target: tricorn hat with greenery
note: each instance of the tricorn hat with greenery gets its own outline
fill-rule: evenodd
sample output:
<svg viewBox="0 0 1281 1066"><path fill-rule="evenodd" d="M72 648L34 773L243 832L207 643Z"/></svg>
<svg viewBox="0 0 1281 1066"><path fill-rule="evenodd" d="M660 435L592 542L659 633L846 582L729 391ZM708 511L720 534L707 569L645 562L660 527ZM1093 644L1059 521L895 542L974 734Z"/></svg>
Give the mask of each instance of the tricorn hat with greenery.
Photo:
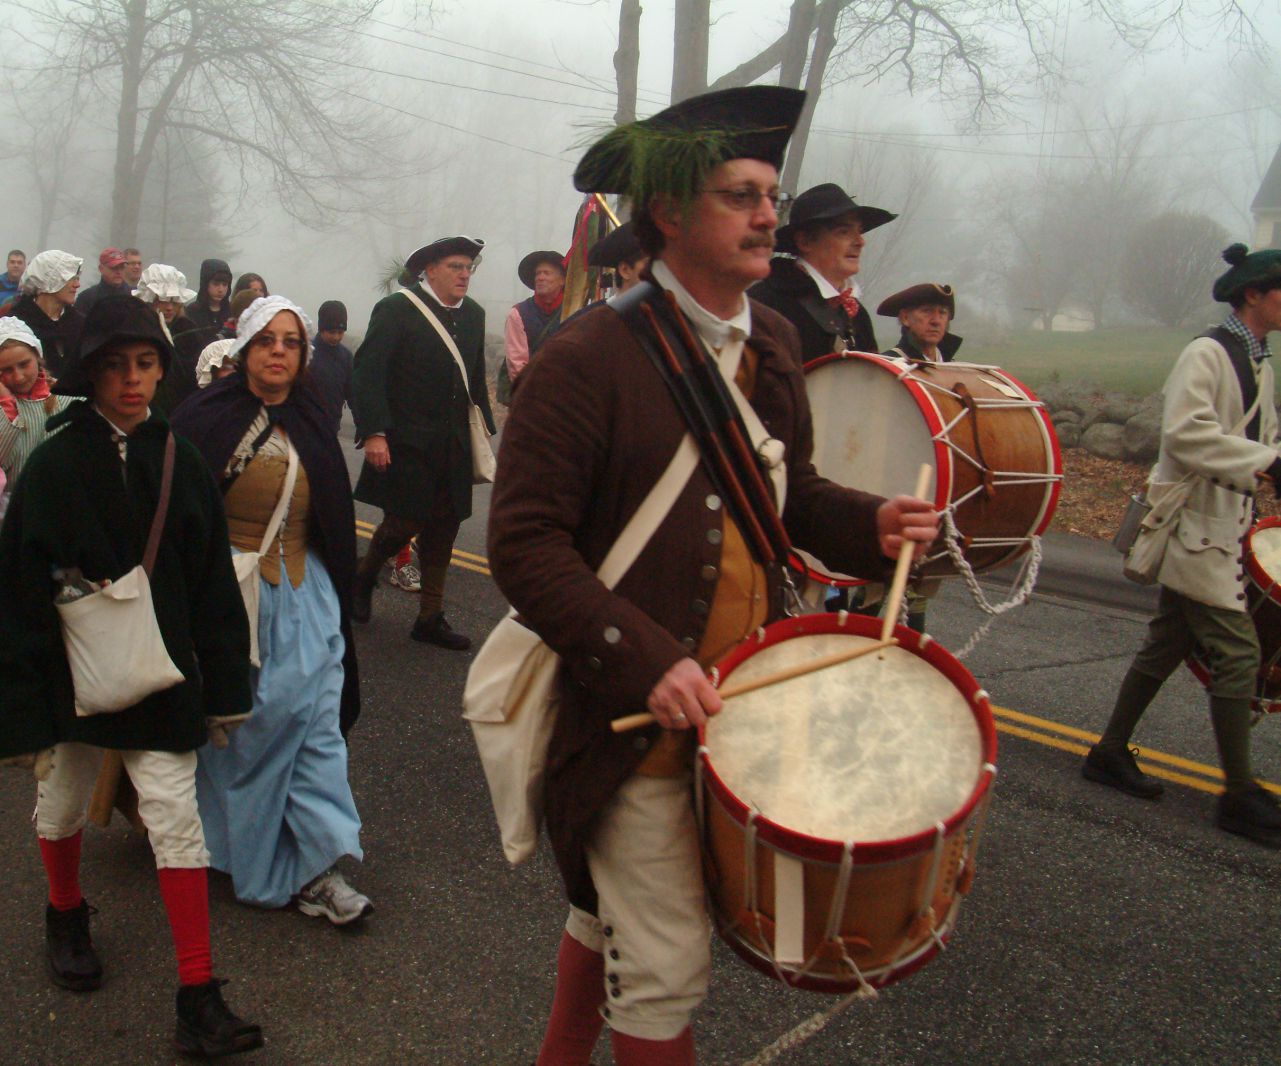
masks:
<svg viewBox="0 0 1281 1066"><path fill-rule="evenodd" d="M635 207L643 207L659 196L687 205L700 192L710 171L725 161L738 158L760 159L779 169L806 96L802 90L776 86L748 86L714 92L687 99L648 118L613 128L589 148L574 173L574 185L579 191L622 194Z"/></svg>

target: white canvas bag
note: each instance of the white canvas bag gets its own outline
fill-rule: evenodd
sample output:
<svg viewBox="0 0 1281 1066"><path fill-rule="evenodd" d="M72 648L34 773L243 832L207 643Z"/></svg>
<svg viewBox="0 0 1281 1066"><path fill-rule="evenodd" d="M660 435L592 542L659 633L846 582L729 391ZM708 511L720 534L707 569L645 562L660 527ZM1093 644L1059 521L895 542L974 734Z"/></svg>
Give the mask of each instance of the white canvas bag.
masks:
<svg viewBox="0 0 1281 1066"><path fill-rule="evenodd" d="M533 855L543 816L543 782L547 751L558 708L557 691L560 657L510 611L487 637L469 671L464 692L464 718L470 722L486 776L507 860L515 866ZM622 579L671 508L699 462L699 452L692 436L686 433L667 468L633 516L597 571L598 578L610 590Z"/></svg>
<svg viewBox="0 0 1281 1066"><path fill-rule="evenodd" d="M460 353L452 337L429 307L410 290L402 288L402 293L413 302L436 331L452 355L461 372L469 404L468 425L472 456L473 480L475 484L492 483L496 472L496 460L490 442L490 433L479 408L470 398L470 388L468 374Z"/></svg>
<svg viewBox="0 0 1281 1066"><path fill-rule="evenodd" d="M60 618L64 644L73 680L76 716L84 717L127 709L151 694L180 684L185 678L168 655L156 617L149 583L168 509L174 462L174 439L171 433L167 438L160 494L142 563L98 591L72 601L55 605Z"/></svg>
<svg viewBox="0 0 1281 1066"><path fill-rule="evenodd" d="M261 667L258 639L258 624L260 595L261 560L275 539L294 490L300 460L293 443L289 439L287 470L281 494L264 533L259 552L233 552L232 561L248 620L250 636L250 662L253 667Z"/></svg>

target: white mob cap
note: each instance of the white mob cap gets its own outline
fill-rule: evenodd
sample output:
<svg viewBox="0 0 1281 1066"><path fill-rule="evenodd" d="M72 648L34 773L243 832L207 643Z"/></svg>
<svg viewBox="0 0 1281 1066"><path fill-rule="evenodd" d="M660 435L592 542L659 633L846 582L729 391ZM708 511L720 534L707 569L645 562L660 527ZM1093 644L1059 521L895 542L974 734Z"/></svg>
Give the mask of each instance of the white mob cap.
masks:
<svg viewBox="0 0 1281 1066"><path fill-rule="evenodd" d="M43 356L42 344L24 320L15 317L7 316L0 319L0 348L11 341L18 341L35 350L38 355Z"/></svg>
<svg viewBox="0 0 1281 1066"><path fill-rule="evenodd" d="M57 293L73 278L79 275L84 260L61 250L47 250L39 253L30 261L20 280L20 289L23 294Z"/></svg>
<svg viewBox="0 0 1281 1066"><path fill-rule="evenodd" d="M197 297L196 291L187 288L187 280L184 274L173 266L156 263L147 266L142 273L137 287L132 294L147 303L162 301L178 301L186 305Z"/></svg>
<svg viewBox="0 0 1281 1066"><path fill-rule="evenodd" d="M230 338L224 338L210 343L202 350L198 358L196 369L197 385L202 388L206 387L212 383L213 377L212 371L234 362L235 357L232 351L236 339Z"/></svg>
<svg viewBox="0 0 1281 1066"><path fill-rule="evenodd" d="M303 329L304 365L311 360L311 352L309 339L313 332L312 325L302 308L287 298L279 295L272 295L254 300L241 315L237 324L237 334L231 350L232 354L237 354L282 311L291 311L297 315Z"/></svg>

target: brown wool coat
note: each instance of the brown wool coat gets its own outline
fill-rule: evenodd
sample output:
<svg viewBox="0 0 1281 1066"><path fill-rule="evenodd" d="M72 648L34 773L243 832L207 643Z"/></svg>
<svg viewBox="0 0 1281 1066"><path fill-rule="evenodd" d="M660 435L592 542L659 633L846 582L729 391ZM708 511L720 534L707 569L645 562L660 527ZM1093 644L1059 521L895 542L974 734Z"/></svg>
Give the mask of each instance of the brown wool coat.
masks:
<svg viewBox="0 0 1281 1066"><path fill-rule="evenodd" d="M488 551L492 573L508 601L563 659L561 708L549 751L546 790L547 827L571 902L594 912L596 902L583 851L602 808L645 756L657 735L657 727L616 736L608 729L611 719L644 710L648 693L669 667L699 645L716 584L724 512L701 466L631 569L611 593L593 573L671 459L686 427L664 383L615 312L603 305L578 316L550 339L522 377L503 436L490 512ZM775 312L753 301L750 346L760 358L751 403L770 433L786 445L789 479L784 520L793 541L841 572L881 579L891 564L876 547L875 512L883 498L840 487L818 476L811 462L812 427L794 328ZM782 613L778 576L773 574L771 618Z"/></svg>

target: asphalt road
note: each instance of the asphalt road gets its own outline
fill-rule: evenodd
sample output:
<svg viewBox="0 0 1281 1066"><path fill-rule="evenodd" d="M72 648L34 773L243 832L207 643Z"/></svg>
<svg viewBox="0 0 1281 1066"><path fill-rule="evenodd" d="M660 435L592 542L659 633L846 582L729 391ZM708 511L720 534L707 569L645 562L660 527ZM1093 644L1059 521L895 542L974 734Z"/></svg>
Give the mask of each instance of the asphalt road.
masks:
<svg viewBox="0 0 1281 1066"><path fill-rule="evenodd" d="M999 706L999 779L977 879L948 952L871 1004L857 1004L782 1063L1281 1063L1281 945L1277 937L1281 855L1219 832L1212 824L1215 755L1202 692L1185 671L1172 678L1145 719L1139 737L1150 765L1173 778L1161 803L1144 803L1085 782L1078 773L1082 736L1100 728L1144 624L1140 591L1108 584L1108 557L1097 546L1053 540L1038 598L995 626L966 662ZM378 906L363 928L339 931L291 910L261 911L236 904L225 877L212 877L215 965L233 1007L264 1025L267 1047L240 1061L267 1064L520 1064L534 1059L553 986L554 957L566 908L547 852L513 870L502 859L478 762L458 705L469 657L409 642L415 598L384 585L375 596L375 620L358 631L365 711L351 742L351 778L364 825L365 862L348 873ZM43 878L29 820L35 788L21 774L0 774L0 847L7 860L2 885L0 1063L169 1063L175 965L147 844L119 825L86 834L83 876L108 977L101 991L82 997L51 986L42 959ZM717 944L711 996L696 1020L701 1062L739 1063L832 1000L786 989L746 968ZM486 574L459 565L450 573L449 614L455 627L482 637L506 607ZM963 587L952 582L930 608L929 629L946 646L959 648L982 619ZM1255 732L1256 768L1269 781L1281 781L1281 721L1264 721ZM465 525L457 547L483 559L484 492L477 492L478 514ZM1072 590L1071 574L1094 575ZM603 1041L595 1061L611 1062Z"/></svg>

